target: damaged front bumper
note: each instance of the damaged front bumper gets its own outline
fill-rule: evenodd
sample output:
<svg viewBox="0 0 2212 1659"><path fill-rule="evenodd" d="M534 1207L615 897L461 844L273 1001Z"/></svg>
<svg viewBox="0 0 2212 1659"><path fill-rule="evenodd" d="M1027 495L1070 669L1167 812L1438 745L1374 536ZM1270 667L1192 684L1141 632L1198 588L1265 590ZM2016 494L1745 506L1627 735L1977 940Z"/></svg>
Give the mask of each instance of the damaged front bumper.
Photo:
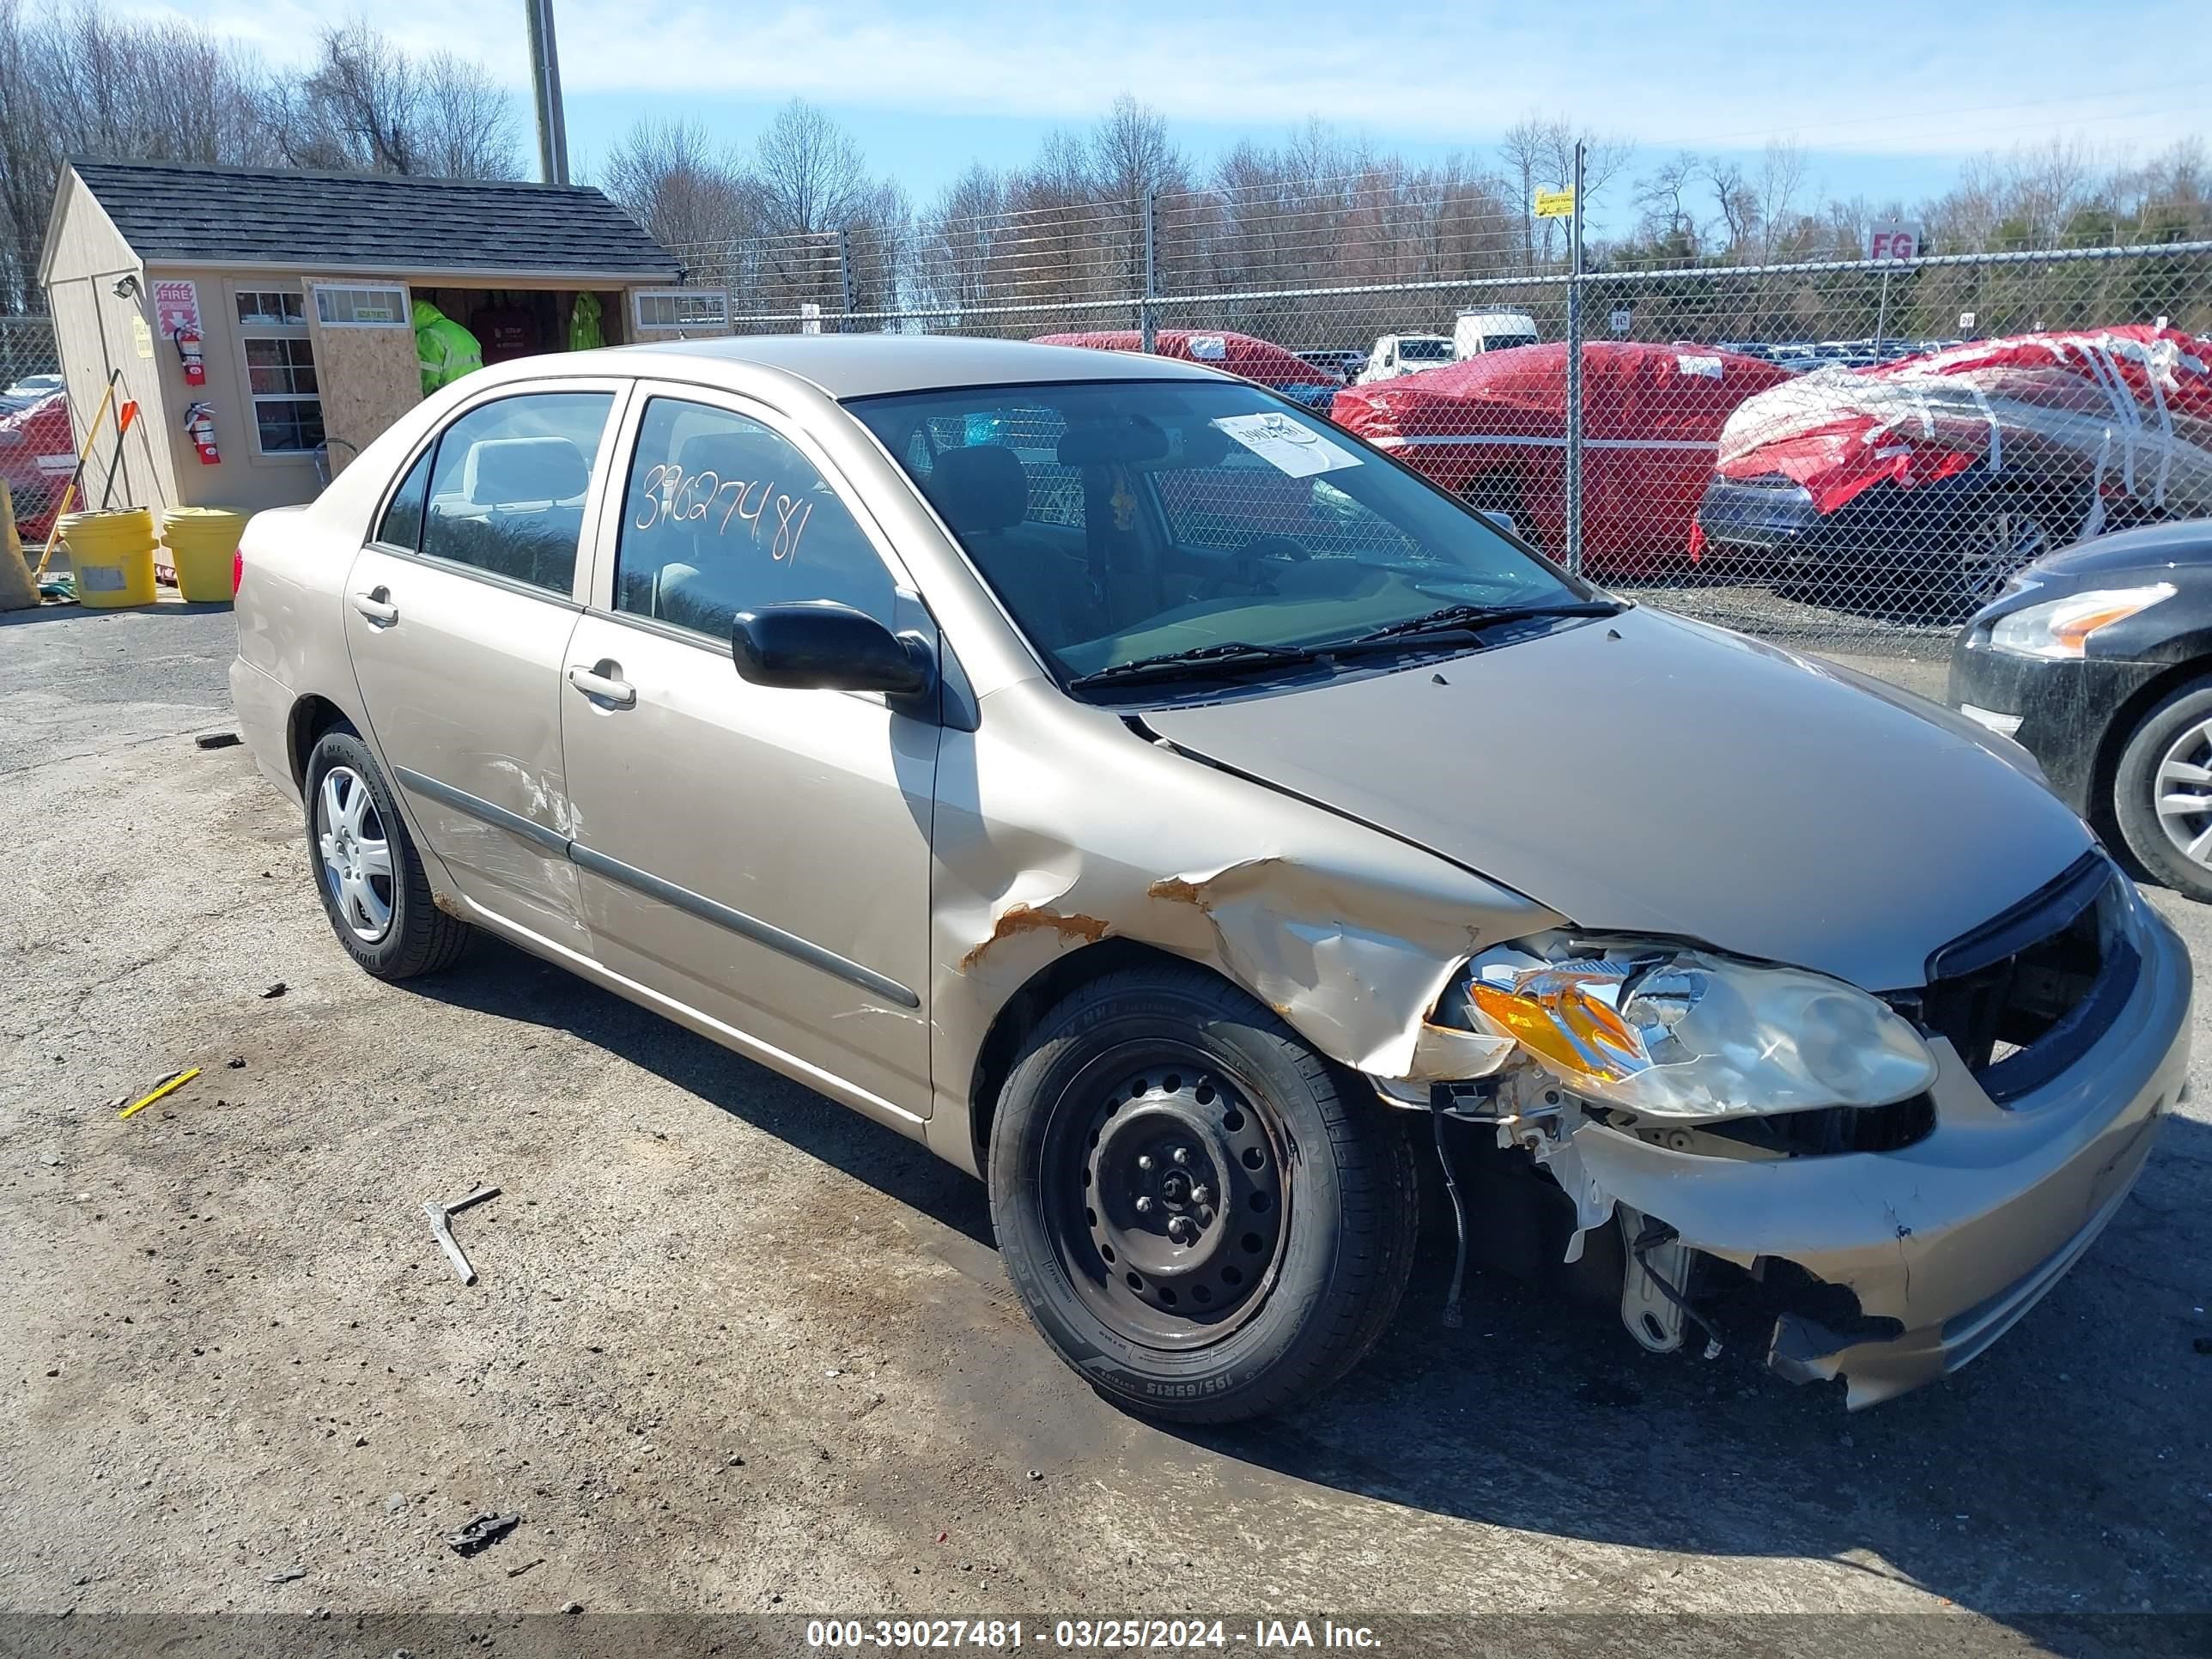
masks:
<svg viewBox="0 0 2212 1659"><path fill-rule="evenodd" d="M1986 1094L1947 1042L1936 1041L1935 1127L1913 1145L1893 1152L1742 1161L1673 1150L1590 1121L1570 1137L1579 1200L1609 1201L1668 1224L1688 1247L1803 1291L1778 1319L1767 1360L1790 1381L1845 1379L1851 1409L1875 1404L1964 1366L1994 1343L2073 1267L2116 1213L2141 1171L2161 1117L2186 1085L2191 975L2186 951L2172 929L2133 896L2143 968L2130 1000L2077 1062L2043 1088L1999 1104Z"/></svg>

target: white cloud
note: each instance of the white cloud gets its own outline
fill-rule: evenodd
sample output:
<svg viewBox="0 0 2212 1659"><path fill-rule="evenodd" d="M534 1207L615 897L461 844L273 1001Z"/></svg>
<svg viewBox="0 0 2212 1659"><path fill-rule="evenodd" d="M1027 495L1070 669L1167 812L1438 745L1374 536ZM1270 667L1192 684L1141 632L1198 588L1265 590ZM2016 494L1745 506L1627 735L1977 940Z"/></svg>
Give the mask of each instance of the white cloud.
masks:
<svg viewBox="0 0 2212 1659"><path fill-rule="evenodd" d="M2069 64L2089 49L2078 9L1962 0L1923 18L1904 46L1853 13L1671 4L1462 5L1377 11L1331 4L1233 5L1220 0L1054 7L995 0L726 6L677 0L567 0L557 17L564 84L572 90L814 100L925 114L1013 115L1083 122L1127 89L1178 120L1286 125L1312 112L1374 134L1483 144L1530 108L1560 112L1662 151L1679 146L1754 148L1770 137L1798 137L1813 148L1885 154L1963 153L2076 130L2098 145L2149 147L2202 127L2202 94L2182 70L2212 48L2212 9L2150 0L2136 7L2136 39L2162 42L2156 67L2089 84L2030 68ZM383 0L372 19L406 45L462 52L517 86L526 76L520 8L510 1L467 10L425 0ZM177 13L246 36L277 58L303 56L331 12L299 0L210 0Z"/></svg>

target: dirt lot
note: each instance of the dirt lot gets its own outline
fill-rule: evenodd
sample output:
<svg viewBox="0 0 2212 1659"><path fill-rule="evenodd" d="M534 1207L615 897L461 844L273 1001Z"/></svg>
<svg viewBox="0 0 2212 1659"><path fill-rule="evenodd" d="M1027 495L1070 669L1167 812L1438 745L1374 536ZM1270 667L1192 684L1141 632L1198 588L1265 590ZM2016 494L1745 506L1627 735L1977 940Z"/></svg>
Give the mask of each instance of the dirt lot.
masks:
<svg viewBox="0 0 2212 1659"><path fill-rule="evenodd" d="M1952 1382L1853 1418L1834 1395L1771 1382L1742 1346L1713 1363L1646 1358L1616 1325L1483 1280L1464 1330L1443 1330L1433 1265L1373 1361L1295 1419L1229 1432L1177 1435L1117 1414L1065 1372L1029 1329L1001 1279L981 1189L887 1131L529 958L489 945L450 976L399 988L361 975L331 941L309 884L298 823L237 748L201 752L189 734L226 727L227 611L52 612L0 618L1 948L10 994L0 1021L0 1318L13 1361L0 1426L0 1612L101 1613L521 1613L1116 1614L1529 1615L1512 1649L1669 1651L1714 1632L1772 1650L2183 1650L2212 1604L2212 1094L2171 1124L2135 1199L2078 1270L1991 1355ZM483 1279L465 1289L436 1249L421 1206L483 1182L503 1192L456 1223ZM511 1536L465 1560L444 1535L484 1508L522 1514ZM187 1065L202 1076L126 1122L112 1105ZM2210 963L2212 917L2157 895ZM1622 1627L1626 1613L1704 1616Z"/></svg>

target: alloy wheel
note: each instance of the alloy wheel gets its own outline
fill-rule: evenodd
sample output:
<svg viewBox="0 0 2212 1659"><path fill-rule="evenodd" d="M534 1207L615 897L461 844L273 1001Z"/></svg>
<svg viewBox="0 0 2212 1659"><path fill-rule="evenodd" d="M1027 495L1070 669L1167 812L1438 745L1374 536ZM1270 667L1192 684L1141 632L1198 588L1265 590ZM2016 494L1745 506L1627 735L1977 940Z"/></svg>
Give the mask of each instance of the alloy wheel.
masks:
<svg viewBox="0 0 2212 1659"><path fill-rule="evenodd" d="M348 930L364 945L377 945L389 933L392 921L393 867L391 847L373 795L363 777L351 768L338 764L325 773L316 794L315 826L322 878L331 905Z"/></svg>
<svg viewBox="0 0 2212 1659"><path fill-rule="evenodd" d="M2212 720L2188 726L2169 744L2158 764L2154 783L2154 804L2159 824L2168 840L2189 861L2212 869Z"/></svg>

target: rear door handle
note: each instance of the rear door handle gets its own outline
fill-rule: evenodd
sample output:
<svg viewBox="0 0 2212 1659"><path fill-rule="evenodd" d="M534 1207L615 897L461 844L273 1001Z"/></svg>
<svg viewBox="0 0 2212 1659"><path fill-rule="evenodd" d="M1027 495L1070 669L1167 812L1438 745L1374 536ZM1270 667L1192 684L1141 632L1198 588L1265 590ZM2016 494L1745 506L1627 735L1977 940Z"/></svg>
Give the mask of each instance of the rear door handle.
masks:
<svg viewBox="0 0 2212 1659"><path fill-rule="evenodd" d="M605 659L589 668L580 665L571 665L568 670L568 680L580 693L616 708L630 708L636 703L636 692L633 685L619 678L619 665Z"/></svg>
<svg viewBox="0 0 2212 1659"><path fill-rule="evenodd" d="M356 611L374 625L381 628L396 624L399 615L398 606L389 601L389 589L380 586L368 592L353 593L350 602Z"/></svg>

